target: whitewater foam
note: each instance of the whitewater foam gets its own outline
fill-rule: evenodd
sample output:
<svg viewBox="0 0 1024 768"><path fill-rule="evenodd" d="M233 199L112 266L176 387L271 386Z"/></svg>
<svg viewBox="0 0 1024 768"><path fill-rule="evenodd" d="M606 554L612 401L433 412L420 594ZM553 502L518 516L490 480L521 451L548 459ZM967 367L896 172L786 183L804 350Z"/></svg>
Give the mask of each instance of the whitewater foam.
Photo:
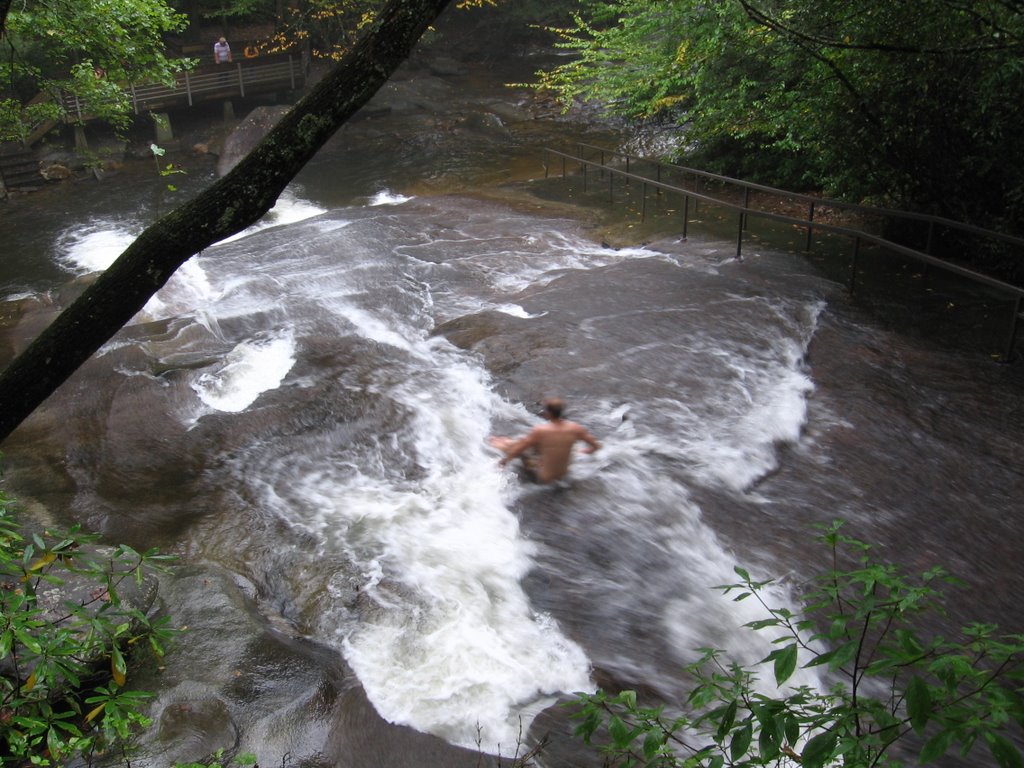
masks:
<svg viewBox="0 0 1024 768"><path fill-rule="evenodd" d="M138 233L117 223L97 221L85 226L77 225L61 234L58 239L56 258L57 263L77 275L87 274L106 270L134 240Z"/></svg>
<svg viewBox="0 0 1024 768"><path fill-rule="evenodd" d="M413 199L412 197L405 196L386 189L377 193L371 197L367 204L372 207L383 206L395 206L400 205Z"/></svg>
<svg viewBox="0 0 1024 768"><path fill-rule="evenodd" d="M295 362L295 341L291 331L239 343L225 357L217 371L201 374L192 384L192 388L205 405L218 411L235 413L245 410L264 392L278 387Z"/></svg>

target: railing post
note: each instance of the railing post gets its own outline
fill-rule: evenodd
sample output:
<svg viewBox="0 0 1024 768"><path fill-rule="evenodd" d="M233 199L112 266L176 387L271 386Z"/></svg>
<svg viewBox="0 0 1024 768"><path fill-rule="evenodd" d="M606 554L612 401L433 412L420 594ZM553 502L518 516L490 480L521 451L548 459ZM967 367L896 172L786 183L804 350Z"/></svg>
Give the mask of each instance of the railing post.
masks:
<svg viewBox="0 0 1024 768"><path fill-rule="evenodd" d="M562 180L565 181L566 179L566 160L564 156L562 156Z"/></svg>
<svg viewBox="0 0 1024 768"><path fill-rule="evenodd" d="M581 165L582 183L582 188L584 195L587 191L587 164L581 160L580 167Z"/></svg>
<svg viewBox="0 0 1024 768"><path fill-rule="evenodd" d="M609 169L609 176L608 174L609 182L609 203L612 204L614 203L614 191L613 187L614 179L614 174Z"/></svg>
<svg viewBox="0 0 1024 768"><path fill-rule="evenodd" d="M547 179L549 178L549 172L550 150L545 147L544 152L543 167L544 165L544 178Z"/></svg>
<svg viewBox="0 0 1024 768"><path fill-rule="evenodd" d="M743 207L744 211L741 214L741 227L746 230L748 218L745 211L749 208L750 188L748 187L744 187Z"/></svg>
<svg viewBox="0 0 1024 768"><path fill-rule="evenodd" d="M683 237L684 241L687 237L688 223L689 195L684 194L683 217Z"/></svg>
<svg viewBox="0 0 1024 768"><path fill-rule="evenodd" d="M1017 296L1014 303L1013 313L1011 321L1010 331L1006 350L1003 356L1003 362L1007 363L1011 362L1014 348L1016 344L1017 333L1022 310L1022 300L1021 296Z"/></svg>
<svg viewBox="0 0 1024 768"><path fill-rule="evenodd" d="M188 70L184 70L184 80L186 91L187 98L189 107L194 106L192 96L190 78Z"/></svg>
<svg viewBox="0 0 1024 768"><path fill-rule="evenodd" d="M237 69L239 89L241 98L245 98L244 78L242 66L241 61L236 64Z"/></svg>
<svg viewBox="0 0 1024 768"><path fill-rule="evenodd" d="M929 224L925 249L925 253L932 256L932 252L934 229L934 221L929 220ZM930 276L930 264L926 262L923 266L921 272L924 286L925 284L926 286Z"/></svg>
<svg viewBox="0 0 1024 768"><path fill-rule="evenodd" d="M745 213L742 209L738 215L738 225L737 240L736 255L737 259L742 259L742 248L743 234L745 223Z"/></svg>
<svg viewBox="0 0 1024 768"><path fill-rule="evenodd" d="M808 222L805 247L805 251L810 251L812 246L812 238L813 228L812 224L814 219L815 207L815 202L811 201L809 205L808 214Z"/></svg>
<svg viewBox="0 0 1024 768"><path fill-rule="evenodd" d="M855 237L849 281L849 289L851 296L855 291L855 286L857 266L860 244L860 237Z"/></svg>

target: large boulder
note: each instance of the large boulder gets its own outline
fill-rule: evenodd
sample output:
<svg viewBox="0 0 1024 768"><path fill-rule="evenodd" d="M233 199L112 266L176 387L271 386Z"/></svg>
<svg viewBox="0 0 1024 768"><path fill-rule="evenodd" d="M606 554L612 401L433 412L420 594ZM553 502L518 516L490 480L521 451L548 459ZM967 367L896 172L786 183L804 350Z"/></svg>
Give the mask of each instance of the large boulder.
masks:
<svg viewBox="0 0 1024 768"><path fill-rule="evenodd" d="M492 757L449 745L437 737L386 722L377 713L339 651L302 634L261 597L261 587L212 563L177 567L161 581L161 599L174 624L187 630L171 645L159 668L140 669L130 684L156 693L147 710L155 726L140 735L131 764L144 768L154 768L206 759L223 748L225 761L241 754L254 754L262 765L363 768L496 768Z"/></svg>
<svg viewBox="0 0 1024 768"><path fill-rule="evenodd" d="M46 181L65 181L73 175L71 169L64 165L53 163L49 164L41 165L39 173Z"/></svg>
<svg viewBox="0 0 1024 768"><path fill-rule="evenodd" d="M220 176L225 175L262 140L269 131L291 107L281 105L279 106L262 106L254 109L225 140L218 160L217 171Z"/></svg>

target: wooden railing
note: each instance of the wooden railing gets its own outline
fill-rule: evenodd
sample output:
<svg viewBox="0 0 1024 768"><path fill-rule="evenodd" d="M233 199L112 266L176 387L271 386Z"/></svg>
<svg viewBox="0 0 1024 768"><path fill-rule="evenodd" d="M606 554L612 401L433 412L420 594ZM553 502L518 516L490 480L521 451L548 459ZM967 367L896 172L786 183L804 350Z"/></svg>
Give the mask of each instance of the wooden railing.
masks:
<svg viewBox="0 0 1024 768"><path fill-rule="evenodd" d="M204 101L236 97L245 98L256 94L282 90L297 90L305 84L305 72L300 55L279 54L243 60L221 65L209 65L195 70L178 73L172 87L161 84L132 84L125 89L129 96L135 113L194 105ZM62 94L61 103L69 116L82 121L91 119L86 102L72 94Z"/></svg>

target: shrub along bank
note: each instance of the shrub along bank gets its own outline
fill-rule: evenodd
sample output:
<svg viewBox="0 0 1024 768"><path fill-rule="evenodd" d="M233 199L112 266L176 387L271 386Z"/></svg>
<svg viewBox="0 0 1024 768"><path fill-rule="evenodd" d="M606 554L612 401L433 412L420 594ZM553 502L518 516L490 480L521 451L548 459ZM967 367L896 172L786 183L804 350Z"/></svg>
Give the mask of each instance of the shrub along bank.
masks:
<svg viewBox="0 0 1024 768"><path fill-rule="evenodd" d="M0 733L0 753L5 764L62 765L77 756L87 759L106 751L123 748L136 728L149 725L139 708L149 694L127 688L128 654L152 653L159 657L172 634L166 617L151 619L147 614L156 593L156 581L152 571L167 559L153 551L140 554L127 546L99 547L96 536L88 535L75 528L66 533L30 532L13 517L13 503L0 492Z"/></svg>

